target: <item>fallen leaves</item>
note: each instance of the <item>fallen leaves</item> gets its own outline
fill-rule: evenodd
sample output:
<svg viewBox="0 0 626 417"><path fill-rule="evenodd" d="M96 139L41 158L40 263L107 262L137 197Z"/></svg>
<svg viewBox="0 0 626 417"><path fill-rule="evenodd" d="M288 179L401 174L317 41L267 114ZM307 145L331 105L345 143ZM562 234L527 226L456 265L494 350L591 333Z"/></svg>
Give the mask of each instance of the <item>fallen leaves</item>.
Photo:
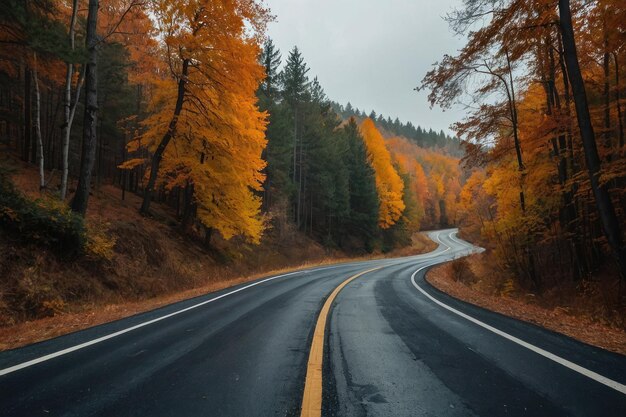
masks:
<svg viewBox="0 0 626 417"><path fill-rule="evenodd" d="M427 273L426 280L436 288L456 298L501 314L534 324L601 348L626 355L626 330L599 323L584 315L574 315L573 309L563 306L552 308L545 308L536 304L530 304L527 297L514 298L516 295L503 296L486 293L483 289L475 289L453 279L452 264L448 263L434 268Z"/></svg>

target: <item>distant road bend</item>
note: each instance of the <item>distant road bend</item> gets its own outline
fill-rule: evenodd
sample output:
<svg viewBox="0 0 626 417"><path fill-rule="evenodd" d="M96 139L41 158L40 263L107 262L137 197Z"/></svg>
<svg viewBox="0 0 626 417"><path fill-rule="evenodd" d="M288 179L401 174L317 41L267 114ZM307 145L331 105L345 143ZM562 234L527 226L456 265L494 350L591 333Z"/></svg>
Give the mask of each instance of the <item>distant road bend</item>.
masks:
<svg viewBox="0 0 626 417"><path fill-rule="evenodd" d="M433 289L423 278L430 266L479 250L456 236L456 229L429 233L439 247L429 254L403 258L337 264L269 277L26 347L0 353L0 416L370 416L626 416L626 357L583 344L572 339L462 302Z"/></svg>

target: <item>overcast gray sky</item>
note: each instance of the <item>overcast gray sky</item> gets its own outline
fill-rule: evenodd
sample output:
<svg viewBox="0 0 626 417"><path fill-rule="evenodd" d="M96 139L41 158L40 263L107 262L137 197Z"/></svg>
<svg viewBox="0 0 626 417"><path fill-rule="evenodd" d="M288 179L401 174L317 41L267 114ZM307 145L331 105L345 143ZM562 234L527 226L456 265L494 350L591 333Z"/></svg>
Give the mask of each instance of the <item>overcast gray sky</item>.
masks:
<svg viewBox="0 0 626 417"><path fill-rule="evenodd" d="M453 54L462 46L462 42L451 33L442 17L460 4L460 0L265 0L278 20L270 25L269 34L280 49L284 59L295 44L300 48L311 70L311 76L317 75L328 97L345 105L349 101L356 107L368 112L373 109L386 116L398 117L403 121L411 121L422 126L449 132L449 126L463 117L462 109L455 109L444 112L438 108L430 109L424 92L413 91L424 75L445 53Z"/></svg>

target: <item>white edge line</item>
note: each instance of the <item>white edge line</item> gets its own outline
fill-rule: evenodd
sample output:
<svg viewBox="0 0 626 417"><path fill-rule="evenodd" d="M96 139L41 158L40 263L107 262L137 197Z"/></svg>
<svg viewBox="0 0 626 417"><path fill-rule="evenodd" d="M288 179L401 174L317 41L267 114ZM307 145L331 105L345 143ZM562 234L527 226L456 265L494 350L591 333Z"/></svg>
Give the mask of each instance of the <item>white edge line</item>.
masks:
<svg viewBox="0 0 626 417"><path fill-rule="evenodd" d="M96 344L116 337L132 331L155 323L210 303L260 284L280 278L288 276L337 268L346 265L338 265L336 266L324 267L312 270L296 271L271 277L258 281L237 289L213 298L165 315L107 335L55 352L6 368L0 370L0 377L17 371L70 353ZM423 257L422 259L440 255L451 249L449 246L445 250L432 255ZM439 238L439 232L435 237L438 243L447 246ZM391 263L383 266L389 266Z"/></svg>
<svg viewBox="0 0 626 417"><path fill-rule="evenodd" d="M457 235L457 234L456 230L455 232L451 233L448 235L450 239L459 244L464 245L462 246L467 246L466 243L457 238L455 235Z"/></svg>
<svg viewBox="0 0 626 417"><path fill-rule="evenodd" d="M418 285L415 280L416 274L424 269L437 264L436 263L423 266L414 272L411 277L411 282L421 293L440 306L500 336L532 351L559 364L615 390L626 395L626 386L618 382L603 376L597 373L531 344L485 323L451 307L433 297Z"/></svg>
<svg viewBox="0 0 626 417"><path fill-rule="evenodd" d="M296 271L267 278L253 283L221 295L168 314L136 325L86 342L55 352L0 370L0 377L11 373L52 359L116 337L132 331L155 323L205 305L231 295L266 282L292 275L308 273L337 268L344 265L338 265L310 270Z"/></svg>

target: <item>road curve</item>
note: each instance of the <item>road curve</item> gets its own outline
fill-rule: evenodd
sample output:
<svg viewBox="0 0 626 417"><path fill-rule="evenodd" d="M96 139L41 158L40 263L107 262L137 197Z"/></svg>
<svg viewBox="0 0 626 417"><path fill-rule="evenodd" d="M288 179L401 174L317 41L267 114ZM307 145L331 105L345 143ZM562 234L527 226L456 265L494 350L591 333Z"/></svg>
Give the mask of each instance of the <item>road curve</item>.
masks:
<svg viewBox="0 0 626 417"><path fill-rule="evenodd" d="M573 339L466 304L435 290L423 280L427 266L467 254L478 249L455 237L456 229L430 233L440 247L430 254L399 259L348 263L270 277L178 303L163 308L26 347L0 353L0 416L286 416L299 415L312 335L320 309L331 292L345 280L365 270L381 268L358 277L339 292L332 306L326 326L323 383L323 414L342 416L563 416L626 416L626 394L620 390L626 383L626 357L585 345Z"/></svg>

